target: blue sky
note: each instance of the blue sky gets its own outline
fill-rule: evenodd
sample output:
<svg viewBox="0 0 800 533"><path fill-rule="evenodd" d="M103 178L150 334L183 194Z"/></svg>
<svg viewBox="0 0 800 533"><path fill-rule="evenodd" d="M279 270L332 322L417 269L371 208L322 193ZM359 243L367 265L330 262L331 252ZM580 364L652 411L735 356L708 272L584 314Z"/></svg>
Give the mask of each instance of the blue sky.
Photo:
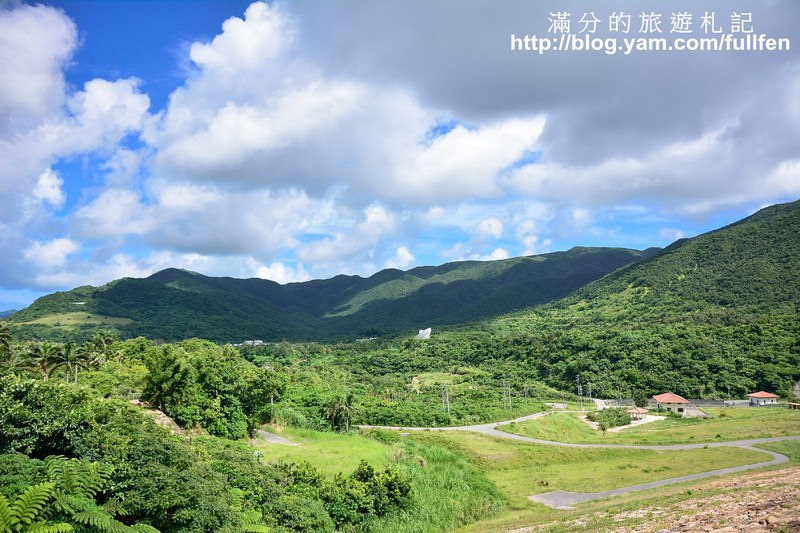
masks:
<svg viewBox="0 0 800 533"><path fill-rule="evenodd" d="M641 53L628 56L567 52L543 55L510 51L510 35L546 34L551 10L569 11L576 21L589 8L587 2L418 2L346 0L319 2L295 0L276 3L157 1L0 2L0 225L0 309L19 308L45 293L179 266L208 274L296 281L345 273L365 276L387 267L404 269L462 259L494 259L569 249L575 245L647 248L717 228L771 204L800 198L800 64L797 52ZM728 32L731 11L750 12L758 32L799 42L800 5L789 0L772 2L703 0L693 4L695 18L712 11ZM661 12L668 28L669 3L656 0L597 0L590 7L602 22L598 38L612 36L602 27L613 12Z"/></svg>

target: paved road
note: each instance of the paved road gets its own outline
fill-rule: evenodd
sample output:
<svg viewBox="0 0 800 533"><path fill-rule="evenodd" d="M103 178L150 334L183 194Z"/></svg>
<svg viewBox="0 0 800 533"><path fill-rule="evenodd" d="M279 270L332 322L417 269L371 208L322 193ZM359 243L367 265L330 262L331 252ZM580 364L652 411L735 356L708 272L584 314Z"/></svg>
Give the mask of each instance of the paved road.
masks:
<svg viewBox="0 0 800 533"><path fill-rule="evenodd" d="M258 437L268 442L278 444L289 445L294 446L298 446L298 444L289 440L279 436L263 430L259 429L257 432Z"/></svg>
<svg viewBox="0 0 800 533"><path fill-rule="evenodd" d="M751 451L769 454L774 458L769 461L709 471L666 479L595 493L581 493L561 490L529 496L530 500L558 509L573 509L572 505L590 500L606 498L636 491L644 490L682 482L697 480L720 475L729 474L775 465L787 462L790 458L779 453L747 446L738 446Z"/></svg>
<svg viewBox="0 0 800 533"><path fill-rule="evenodd" d="M734 441L667 445L588 444L568 443L533 438L514 434L503 431L497 428L512 423L540 418L550 413L544 412L505 421L466 426L424 428L420 427L378 426L358 426L364 429L382 429L406 431L468 431L480 433L495 437L542 445L579 448L605 448L642 449L662 451L725 447L737 447L771 455L773 460L753 464L715 470L677 477L595 493L579 493L561 490L530 496L529 499L559 509L571 509L573 504L666 485L770 466L787 462L789 458L779 453L761 449L754 449L752 445L790 440L800 440L800 436L747 439Z"/></svg>

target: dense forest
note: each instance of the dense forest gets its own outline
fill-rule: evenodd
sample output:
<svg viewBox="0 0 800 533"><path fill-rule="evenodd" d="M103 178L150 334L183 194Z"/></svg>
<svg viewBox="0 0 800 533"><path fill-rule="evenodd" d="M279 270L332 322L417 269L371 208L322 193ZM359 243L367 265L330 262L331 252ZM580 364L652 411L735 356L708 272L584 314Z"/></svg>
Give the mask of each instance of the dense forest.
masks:
<svg viewBox="0 0 800 533"><path fill-rule="evenodd" d="M255 427L272 419L286 389L288 373L249 364L236 350L197 340L158 347L143 339L121 341L99 334L83 345L42 343L16 344L3 329L0 380L0 523L10 531L274 531L271 527L302 531L322 531L347 528L412 505L410 477L393 466L377 469L364 462L354 471L329 478L306 463L263 463L243 439L252 435ZM349 404L323 389L315 417L335 431L350 423ZM146 410L128 401L135 396L168 414L191 438L180 437L159 426Z"/></svg>

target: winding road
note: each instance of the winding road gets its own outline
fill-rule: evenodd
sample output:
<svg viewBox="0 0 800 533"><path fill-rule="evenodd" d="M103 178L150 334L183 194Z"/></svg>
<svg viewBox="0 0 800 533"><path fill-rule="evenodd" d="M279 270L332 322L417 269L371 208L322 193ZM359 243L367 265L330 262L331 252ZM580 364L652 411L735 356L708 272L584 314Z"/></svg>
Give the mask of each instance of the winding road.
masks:
<svg viewBox="0 0 800 533"><path fill-rule="evenodd" d="M771 466L788 462L789 458L783 454L763 449L752 448L754 445L789 440L800 440L800 436L792 436L738 440L734 441L667 445L590 444L567 443L533 438L510 433L497 429L501 426L523 421L532 420L546 416L549 412L542 412L510 420L466 426L440 427L425 428L421 427L379 426L362 425L357 427L364 429L379 429L405 431L464 431L481 433L494 437L550 446L581 448L609 448L642 449L661 451L724 447L736 447L773 456L771 460L747 465L714 470L676 477L594 493L581 493L561 490L529 496L530 500L558 509L572 509L572 505L591 500L605 498L666 485Z"/></svg>

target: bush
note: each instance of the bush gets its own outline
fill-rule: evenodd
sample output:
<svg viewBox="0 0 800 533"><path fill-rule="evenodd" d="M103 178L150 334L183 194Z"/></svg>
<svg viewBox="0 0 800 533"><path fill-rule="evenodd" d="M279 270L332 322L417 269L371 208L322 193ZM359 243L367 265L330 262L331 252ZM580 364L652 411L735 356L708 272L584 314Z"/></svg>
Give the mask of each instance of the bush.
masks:
<svg viewBox="0 0 800 533"><path fill-rule="evenodd" d="M599 424L606 429L630 424L631 420L630 416L625 408L608 408L601 410L588 413L586 417Z"/></svg>
<svg viewBox="0 0 800 533"><path fill-rule="evenodd" d="M313 499L309 499L293 494L282 494L270 505L265 508L265 513L272 517L275 523L294 531L330 532L334 530L334 522L328 514L321 501Z"/></svg>

